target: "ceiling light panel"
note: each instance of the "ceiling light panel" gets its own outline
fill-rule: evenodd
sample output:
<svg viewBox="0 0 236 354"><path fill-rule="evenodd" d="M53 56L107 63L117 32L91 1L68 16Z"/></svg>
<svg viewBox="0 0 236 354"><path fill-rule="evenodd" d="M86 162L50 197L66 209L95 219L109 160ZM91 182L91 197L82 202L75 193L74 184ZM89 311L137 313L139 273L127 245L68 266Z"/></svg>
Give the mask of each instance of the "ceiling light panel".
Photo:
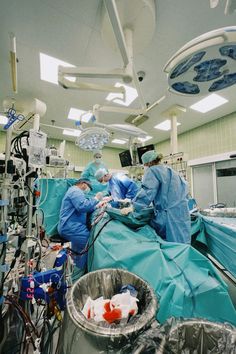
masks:
<svg viewBox="0 0 236 354"><path fill-rule="evenodd" d="M80 120L80 119L84 122L88 123L90 120L92 116L92 113L90 112L86 112L86 111L74 108L70 108L69 114L68 115L68 119L76 120Z"/></svg>
<svg viewBox="0 0 236 354"><path fill-rule="evenodd" d="M81 132L80 130L70 129L64 129L63 131L63 135L73 136L77 137L80 136Z"/></svg>
<svg viewBox="0 0 236 354"><path fill-rule="evenodd" d="M228 102L228 100L224 98L217 94L212 94L210 95L190 106L191 109L198 111L202 113L205 113L218 107Z"/></svg>
<svg viewBox="0 0 236 354"><path fill-rule="evenodd" d="M121 144L122 145L127 143L127 141L119 139L113 139L111 142L115 144Z"/></svg>
<svg viewBox="0 0 236 354"><path fill-rule="evenodd" d="M3 125L7 124L8 120L8 118L6 116L0 115L0 124Z"/></svg>
<svg viewBox="0 0 236 354"><path fill-rule="evenodd" d="M68 63L54 57L47 55L43 53L39 53L40 59L40 76L41 80L42 80L56 84L58 84L58 67L59 65L69 67L76 67L73 65ZM67 77L67 79L71 81L75 81L75 78Z"/></svg>
<svg viewBox="0 0 236 354"><path fill-rule="evenodd" d="M120 104L120 105L129 106L138 96L137 90L131 87L121 83L117 82L115 85L115 87L124 87L126 92L124 99L123 98L123 94L119 93L109 93L107 97L106 96L106 100L114 102Z"/></svg>
<svg viewBox="0 0 236 354"><path fill-rule="evenodd" d="M168 118L168 120L166 120L155 126L153 127L156 129L167 131L169 131L171 128L171 122ZM177 126L181 125L181 123L177 122Z"/></svg>
<svg viewBox="0 0 236 354"><path fill-rule="evenodd" d="M152 136L147 136L143 138L139 138L137 139L141 142L145 142L153 138Z"/></svg>

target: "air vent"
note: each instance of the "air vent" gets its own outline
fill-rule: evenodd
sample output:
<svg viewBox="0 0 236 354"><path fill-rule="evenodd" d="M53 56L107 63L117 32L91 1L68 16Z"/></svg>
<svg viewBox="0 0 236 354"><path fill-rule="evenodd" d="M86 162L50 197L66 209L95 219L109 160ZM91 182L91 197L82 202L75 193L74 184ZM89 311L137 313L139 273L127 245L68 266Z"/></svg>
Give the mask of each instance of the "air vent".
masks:
<svg viewBox="0 0 236 354"><path fill-rule="evenodd" d="M145 115L141 115L139 116L135 115L132 115L128 116L125 120L125 122L132 124L136 126L138 126L142 124L149 119L149 117Z"/></svg>

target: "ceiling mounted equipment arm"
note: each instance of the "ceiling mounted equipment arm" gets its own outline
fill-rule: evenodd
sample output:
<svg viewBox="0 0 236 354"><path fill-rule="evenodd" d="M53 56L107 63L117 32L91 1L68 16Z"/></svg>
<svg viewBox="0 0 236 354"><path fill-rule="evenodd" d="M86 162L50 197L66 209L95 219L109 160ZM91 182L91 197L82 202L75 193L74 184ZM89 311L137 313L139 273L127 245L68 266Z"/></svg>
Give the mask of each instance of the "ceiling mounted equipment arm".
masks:
<svg viewBox="0 0 236 354"><path fill-rule="evenodd" d="M12 81L12 88L14 93L17 93L17 64L16 47L16 38L14 34L12 33L10 33L10 40L11 44L10 55L11 75Z"/></svg>
<svg viewBox="0 0 236 354"><path fill-rule="evenodd" d="M93 84L81 82L81 78L108 79L115 78L123 80L123 82L128 83L132 82L139 94L139 98L142 109L146 106L141 91L133 63L133 47L134 43L138 43L139 49L144 47L151 38L155 29L155 4L154 0L139 0L139 7L140 9L134 20L133 15L133 8L130 0L129 3L120 1L118 4L120 6L119 10L123 9L122 15L123 21L125 12L125 19L124 23L121 23L115 0L104 0L104 3L108 17L108 23L104 20L106 31L106 33L110 33L109 22L111 24L114 34L117 46L121 55L124 66L121 68L107 69L96 67L80 67L72 68L60 66L58 73L58 81L61 86L68 89L70 88L74 89L89 90L113 92L122 92L109 86L101 84ZM145 29L145 36L140 35L144 32L142 24L146 21L148 24ZM67 77L75 77L77 81L71 82Z"/></svg>

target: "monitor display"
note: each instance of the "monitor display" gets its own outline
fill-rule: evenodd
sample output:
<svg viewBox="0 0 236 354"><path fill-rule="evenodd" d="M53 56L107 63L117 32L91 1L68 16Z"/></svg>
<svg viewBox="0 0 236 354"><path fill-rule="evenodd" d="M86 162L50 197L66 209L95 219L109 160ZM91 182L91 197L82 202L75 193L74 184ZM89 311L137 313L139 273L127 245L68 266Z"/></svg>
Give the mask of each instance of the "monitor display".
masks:
<svg viewBox="0 0 236 354"><path fill-rule="evenodd" d="M119 156L122 168L123 167L132 166L132 160L131 155L129 150L126 150L124 151L120 153L119 152Z"/></svg>
<svg viewBox="0 0 236 354"><path fill-rule="evenodd" d="M142 162L141 158L144 153L148 151L153 150L155 149L153 144L151 144L149 145L137 148L138 157L139 159L139 163L142 164Z"/></svg>

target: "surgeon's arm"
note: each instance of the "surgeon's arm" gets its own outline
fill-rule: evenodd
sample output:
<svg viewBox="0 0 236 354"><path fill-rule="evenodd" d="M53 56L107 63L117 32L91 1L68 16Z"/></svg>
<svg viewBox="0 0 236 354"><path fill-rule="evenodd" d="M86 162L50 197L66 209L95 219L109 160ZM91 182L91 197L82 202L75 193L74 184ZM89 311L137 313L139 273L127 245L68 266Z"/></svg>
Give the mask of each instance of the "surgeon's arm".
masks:
<svg viewBox="0 0 236 354"><path fill-rule="evenodd" d="M154 200L159 188L160 184L159 180L156 177L150 169L149 169L144 176L142 186L135 198L133 200L133 205L135 210L138 211L146 207L150 206L150 205L153 201Z"/></svg>
<svg viewBox="0 0 236 354"><path fill-rule="evenodd" d="M132 179L128 186L128 189L126 194L126 198L129 199L133 199L136 195L138 191L138 187L134 181L133 183Z"/></svg>
<svg viewBox="0 0 236 354"><path fill-rule="evenodd" d="M93 198L87 199L81 192L80 194L74 193L71 198L71 201L76 210L80 212L90 212L94 211L95 208L99 201L95 198Z"/></svg>
<svg viewBox="0 0 236 354"><path fill-rule="evenodd" d="M138 189L138 187L135 182L134 183L131 179L124 175L121 179L121 183L122 183L125 189L127 189L126 193L125 198L129 199L133 199L137 193Z"/></svg>

